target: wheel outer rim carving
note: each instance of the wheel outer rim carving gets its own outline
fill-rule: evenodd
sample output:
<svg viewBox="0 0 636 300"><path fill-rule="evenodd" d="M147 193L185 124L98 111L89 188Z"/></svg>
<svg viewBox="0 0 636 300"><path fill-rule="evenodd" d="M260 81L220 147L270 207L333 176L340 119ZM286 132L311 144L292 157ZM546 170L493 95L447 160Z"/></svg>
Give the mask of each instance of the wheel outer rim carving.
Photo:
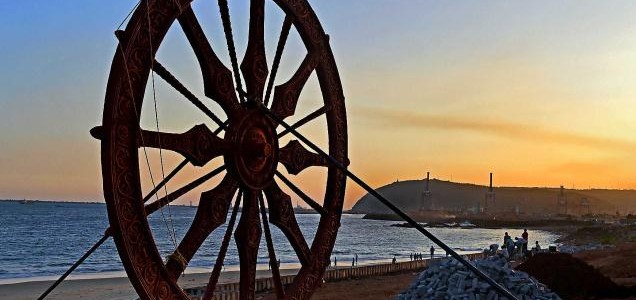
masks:
<svg viewBox="0 0 636 300"><path fill-rule="evenodd" d="M102 171L107 209L115 243L128 277L141 299L188 299L182 289L174 282L170 281L155 243L145 215L140 186L139 160L136 137L144 91L149 75L151 62L147 57L153 57L167 31L178 15L178 10L173 1L149 1L152 24L152 48L149 54L145 4L141 4L132 16L125 30L126 34L121 41L124 50L116 52L109 76L102 124L105 134L101 143ZM325 105L330 108L326 114L329 143L329 155L342 162L347 161L347 130L344 97L336 65L326 36L314 12L306 1L275 0L279 7L290 16L308 51L315 51L320 57L315 71L317 75ZM323 208L328 212L321 217L311 248L312 260L301 268L293 283L286 291L287 298L309 298L320 282L335 241L342 211L346 179L343 172L334 167L329 167ZM191 1L179 0L178 5L185 8Z"/></svg>

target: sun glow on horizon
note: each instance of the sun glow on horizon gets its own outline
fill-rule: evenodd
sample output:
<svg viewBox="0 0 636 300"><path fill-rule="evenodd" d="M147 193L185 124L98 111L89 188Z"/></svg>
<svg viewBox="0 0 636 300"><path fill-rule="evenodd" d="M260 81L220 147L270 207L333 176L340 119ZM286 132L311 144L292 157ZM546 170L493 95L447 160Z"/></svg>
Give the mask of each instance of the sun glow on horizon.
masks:
<svg viewBox="0 0 636 300"><path fill-rule="evenodd" d="M350 169L375 188L399 180L422 179L429 170L433 178L486 185L489 172L494 172L496 186L548 186L552 187L636 189L636 25L633 21L636 2L552 2L513 3L494 1L443 2L423 1L345 1L326 0L312 3L330 38L346 96ZM4 23L0 31L8 42L0 48L4 64L0 71L0 198L24 198L76 201L103 200L99 143L90 137L87 130L101 123L104 91L116 43L111 30L134 3L105 4L99 1L84 1L81 8L45 4L13 3L16 8L0 11ZM188 44L178 29L171 30L158 55L197 95L202 96L201 76ZM216 128L193 107L182 104L178 94L157 78L158 103L162 129L178 132L200 123ZM321 202L325 171L308 169L293 181ZM320 106L320 89L314 75L302 95L296 120ZM287 80L305 54L297 35L291 34L289 43L296 43L285 54L286 62L277 78ZM324 148L327 144L323 117L300 130ZM280 14L268 19L266 40L269 65L282 18ZM365 192L348 180L345 208L350 208ZM202 24L214 41L224 38L216 18ZM196 177L194 170L169 185L172 190ZM247 11L244 4L233 2L237 23ZM245 46L244 28L238 26L237 45ZM174 167L181 158L168 154L165 165ZM198 202L198 193L193 193L176 203ZM143 115L142 124L152 127L154 114ZM159 174L156 154L151 154L153 173ZM205 99L215 113L224 115L218 105ZM196 7L206 11L211 4L202 2ZM224 56L223 46L213 45ZM146 189L149 178L142 174Z"/></svg>

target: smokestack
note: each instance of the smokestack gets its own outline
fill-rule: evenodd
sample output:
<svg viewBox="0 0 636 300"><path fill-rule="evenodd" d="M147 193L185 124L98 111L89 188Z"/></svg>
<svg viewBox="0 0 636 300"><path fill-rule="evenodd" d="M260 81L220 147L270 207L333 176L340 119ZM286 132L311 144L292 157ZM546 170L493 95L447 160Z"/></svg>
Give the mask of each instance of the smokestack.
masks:
<svg viewBox="0 0 636 300"><path fill-rule="evenodd" d="M425 191L429 191L429 180L430 172L427 172L426 180L425 185Z"/></svg>
<svg viewBox="0 0 636 300"><path fill-rule="evenodd" d="M490 179L489 190L491 193L493 190L493 174L491 171L490 175Z"/></svg>

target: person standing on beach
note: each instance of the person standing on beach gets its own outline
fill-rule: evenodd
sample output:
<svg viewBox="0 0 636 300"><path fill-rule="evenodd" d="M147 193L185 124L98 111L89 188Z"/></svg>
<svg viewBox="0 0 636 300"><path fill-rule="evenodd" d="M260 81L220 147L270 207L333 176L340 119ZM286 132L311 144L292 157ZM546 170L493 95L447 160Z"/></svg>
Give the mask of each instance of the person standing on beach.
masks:
<svg viewBox="0 0 636 300"><path fill-rule="evenodd" d="M396 258L397 257L393 256L392 263L395 264L396 264L397 260L396 262Z"/></svg>
<svg viewBox="0 0 636 300"><path fill-rule="evenodd" d="M352 265L350 266L354 267L355 265L355 258L356 257L352 258Z"/></svg>
<svg viewBox="0 0 636 300"><path fill-rule="evenodd" d="M508 232L505 232L504 239L504 247L507 248L508 254L512 254L512 253L514 249L514 242L513 242L511 237L508 234Z"/></svg>
<svg viewBox="0 0 636 300"><path fill-rule="evenodd" d="M528 250L527 251L528 239L528 234L527 229L524 229L524 232L522 233L522 237L524 240L522 246L522 252L525 256L527 254Z"/></svg>
<svg viewBox="0 0 636 300"><path fill-rule="evenodd" d="M358 265L358 254L355 254L355 265Z"/></svg>
<svg viewBox="0 0 636 300"><path fill-rule="evenodd" d="M337 257L334 256L334 268L337 268Z"/></svg>
<svg viewBox="0 0 636 300"><path fill-rule="evenodd" d="M434 253L435 249L432 245L430 248L430 254L432 260L434 257Z"/></svg>

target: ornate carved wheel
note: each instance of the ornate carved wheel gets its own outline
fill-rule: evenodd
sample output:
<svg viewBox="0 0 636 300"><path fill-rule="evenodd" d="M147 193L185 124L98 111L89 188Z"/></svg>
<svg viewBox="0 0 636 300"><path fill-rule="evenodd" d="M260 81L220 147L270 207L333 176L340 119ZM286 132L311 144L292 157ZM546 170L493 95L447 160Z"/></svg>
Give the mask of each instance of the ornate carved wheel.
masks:
<svg viewBox="0 0 636 300"><path fill-rule="evenodd" d="M283 287L276 263L272 264L276 295L280 298L308 298L320 282L336 238L342 210L346 176L336 168L329 166L323 157L304 148L300 142L294 140L281 147L278 140L286 134L262 109L268 109L280 119L294 115L301 91L309 76L316 71L324 106L291 126L298 127L319 116L326 115L329 155L342 163L347 164L347 131L344 98L338 73L328 39L308 2L304 0L274 0L285 15L277 49L269 73L264 44L264 0L251 0L248 43L240 68L237 62L226 0L218 0L231 62L231 70L222 63L213 50L187 0L142 0L124 30L117 33L120 43L112 63L106 94L102 126L92 129L92 134L101 140L103 185L113 237L128 276L141 299L188 299L176 282L189 262L211 232L227 221L227 227L208 286L205 298L211 298L217 282L239 209L241 214L233 236L239 250L240 270L240 297L247 300L254 297L257 257L262 231L265 235L270 262L275 262L276 258L268 223L274 224L282 231L294 249L301 264L301 269L291 285ZM167 82L221 127L215 133L202 123L183 133L156 132L140 128L140 118L145 88L153 71ZM192 224L172 255L165 262L159 253L146 217L212 177L225 173L217 186L203 193ZM229 118L224 123L191 93L154 58L166 33L176 19L197 57L203 78L205 96L218 103ZM178 153L186 160L144 196L141 186L139 147L159 148ZM276 169L281 165L294 175L311 166L329 167L322 206L310 198ZM298 32L307 51L306 56L292 77L272 90L274 80L288 34L292 27ZM223 166L153 202L148 200L186 163L202 167L216 157L225 161ZM310 247L296 222L290 197L279 187L282 182L320 214L320 220ZM226 130L222 139L216 135L220 130ZM240 72L247 88L243 92Z"/></svg>

